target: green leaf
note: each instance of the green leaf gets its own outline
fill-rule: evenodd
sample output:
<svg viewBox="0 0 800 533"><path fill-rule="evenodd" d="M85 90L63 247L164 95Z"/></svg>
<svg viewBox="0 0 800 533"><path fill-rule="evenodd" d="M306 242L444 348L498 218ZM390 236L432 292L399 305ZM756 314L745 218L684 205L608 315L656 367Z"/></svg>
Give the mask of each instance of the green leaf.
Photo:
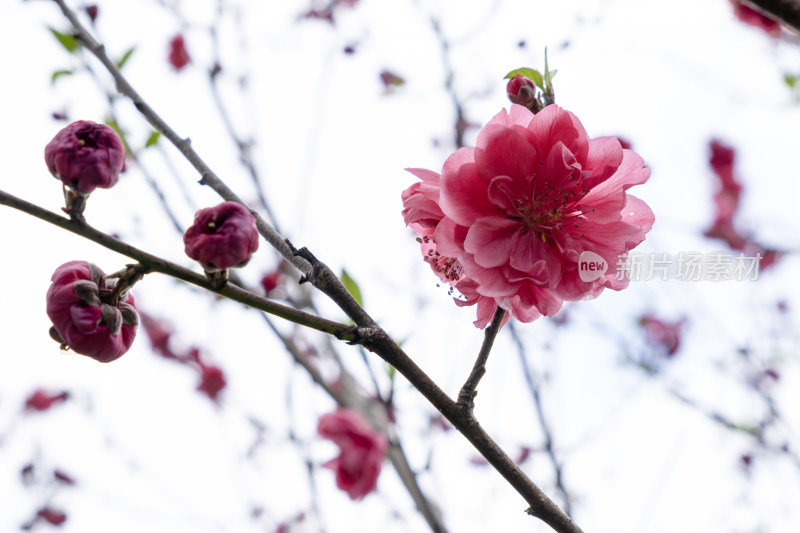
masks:
<svg viewBox="0 0 800 533"><path fill-rule="evenodd" d="M145 148L151 147L152 146L158 143L161 133L157 131L155 131L150 134L145 144Z"/></svg>
<svg viewBox="0 0 800 533"><path fill-rule="evenodd" d="M534 84L543 89L543 77L541 73L537 70L525 67L523 67L511 71L503 78L510 79L519 74L521 74L534 82Z"/></svg>
<svg viewBox="0 0 800 533"><path fill-rule="evenodd" d="M361 306L363 307L363 302L361 293L360 289L358 285L352 277L343 268L341 276L341 280L344 286L357 302Z"/></svg>
<svg viewBox="0 0 800 533"><path fill-rule="evenodd" d="M59 77L70 75L74 73L74 69L69 69L71 70L58 70L54 72L51 76L51 84L55 84L55 83Z"/></svg>
<svg viewBox="0 0 800 533"><path fill-rule="evenodd" d="M68 52L73 53L79 48L79 44L77 39L74 35L62 33L51 27L49 29L57 39Z"/></svg>
<svg viewBox="0 0 800 533"><path fill-rule="evenodd" d="M391 381L395 381L394 380L396 373L396 368L390 364L386 363L385 365L386 371L387 374L390 380Z"/></svg>
<svg viewBox="0 0 800 533"><path fill-rule="evenodd" d="M798 75L794 75L787 73L785 74L784 75L784 81L787 86L792 89L796 88L799 80Z"/></svg>
<svg viewBox="0 0 800 533"><path fill-rule="evenodd" d="M122 57L122 58L117 61L116 64L119 69L122 69L125 64L130 58L134 52L135 51L135 47L133 47L128 50L125 53Z"/></svg>

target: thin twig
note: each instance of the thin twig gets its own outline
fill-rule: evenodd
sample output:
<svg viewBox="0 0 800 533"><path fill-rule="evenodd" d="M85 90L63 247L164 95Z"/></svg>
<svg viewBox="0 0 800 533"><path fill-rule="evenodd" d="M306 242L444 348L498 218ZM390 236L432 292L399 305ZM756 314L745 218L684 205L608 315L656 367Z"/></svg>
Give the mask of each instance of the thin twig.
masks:
<svg viewBox="0 0 800 533"><path fill-rule="evenodd" d="M461 389L458 396L458 403L460 407L471 410L474 406L474 399L477 394L477 386L486 371L486 365L493 343L502 324L506 311L498 306L491 323L486 329L482 346L469 377Z"/></svg>

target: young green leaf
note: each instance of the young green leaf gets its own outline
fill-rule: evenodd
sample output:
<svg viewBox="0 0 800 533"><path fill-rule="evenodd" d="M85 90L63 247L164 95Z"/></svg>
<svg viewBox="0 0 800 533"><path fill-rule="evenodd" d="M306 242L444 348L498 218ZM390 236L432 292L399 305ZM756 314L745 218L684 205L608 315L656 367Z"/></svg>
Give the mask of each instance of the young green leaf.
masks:
<svg viewBox="0 0 800 533"><path fill-rule="evenodd" d="M537 70L525 67L523 67L510 71L505 77L505 79L510 79L517 75L517 74L521 74L534 82L535 85L543 89L543 75Z"/></svg>
<svg viewBox="0 0 800 533"><path fill-rule="evenodd" d="M70 75L74 73L74 70L70 69L71 70L58 70L54 72L51 76L51 84L55 84L55 83L59 77Z"/></svg>
<svg viewBox="0 0 800 533"><path fill-rule="evenodd" d="M358 285L352 277L343 268L341 275L341 280L344 286L357 302L361 306L363 307L363 302L361 293L360 289Z"/></svg>
<svg viewBox="0 0 800 533"><path fill-rule="evenodd" d="M122 57L122 58L118 60L116 64L119 69L122 69L125 64L130 58L135 50L135 47L133 47L128 50L125 53Z"/></svg>
<svg viewBox="0 0 800 533"><path fill-rule="evenodd" d="M145 144L145 148L151 147L152 146L158 143L161 134L157 131L155 131L150 134Z"/></svg>
<svg viewBox="0 0 800 533"><path fill-rule="evenodd" d="M77 39L74 35L62 33L51 27L49 29L56 38L61 44L68 52L73 53L79 48L79 44Z"/></svg>

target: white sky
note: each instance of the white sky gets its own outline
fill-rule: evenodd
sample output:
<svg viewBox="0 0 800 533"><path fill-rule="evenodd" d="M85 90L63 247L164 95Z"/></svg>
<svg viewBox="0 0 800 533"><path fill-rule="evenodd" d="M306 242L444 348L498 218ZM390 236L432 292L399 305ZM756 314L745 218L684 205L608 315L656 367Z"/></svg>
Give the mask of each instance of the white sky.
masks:
<svg viewBox="0 0 800 533"><path fill-rule="evenodd" d="M723 283L637 282L625 291L571 306L571 325L560 330L545 320L519 327L534 366L547 380L543 392L578 523L589 533L792 533L799 521L800 468L783 457L764 456L752 440L719 427L669 394L674 388L743 424L758 417L761 404L740 386L746 367L736 349L748 345L757 360L776 359L784 372L775 393L784 420L775 434L798 443L797 313L778 319L773 306L780 298L799 308L797 208L800 109L781 80L784 71L800 73L797 43L777 42L735 21L727 1L480 2L363 0L355 10L339 12L335 29L318 21L297 22L307 4L243 2L241 31L228 15L221 28L226 95L237 125L257 138L256 156L272 206L294 244L307 246L336 271L345 267L360 283L367 309L447 391L454 395L471 367L482 336L471 324L475 310L456 308L430 273L400 215L400 192L415 180L403 167L439 168L451 151L453 108L443 88L441 52L427 18L437 15L450 42L455 85L471 120L482 125L507 103L502 75L519 66L541 67L547 45L559 104L578 114L591 136L617 134L630 139L653 171L649 183L634 190L656 213L656 225L641 249L648 252L715 251L723 246L701 236L712 215L713 183L707 165L707 142L714 135L737 147L737 170L745 186L740 221L763 241L792 253L757 282ZM63 532L117 531L154 533L268 531L309 505L304 453L318 464L337 453L314 435L316 420L333 405L294 367L255 314L151 275L134 290L141 309L170 319L184 345L198 345L225 370L229 384L219 408L195 392L196 374L152 355L143 331L129 354L109 366L59 351L47 335L44 295L54 268L71 259L89 260L111 273L127 260L10 209L1 208L3 294L0 321L0 531L15 531L48 496L46 489L23 489L18 472L27 461L73 474L79 485L56 493L51 503L69 513ZM7 1L0 22L2 189L57 211L62 191L43 165L42 148L62 125L49 118L52 111L67 110L73 119L103 120L108 106L86 73L49 84L52 71L77 65L51 37L46 27L67 28L54 3ZM247 198L254 193L210 103L206 74L211 50L206 31L214 2L182 2L192 27L186 28L155 2L108 1L100 5L100 31L113 58L138 46L124 72L137 89L234 189ZM524 502L490 470L469 466L474 453L457 434L428 434L424 401L402 381L397 392L401 432L414 466L421 469L431 453L434 469L420 481L442 507L450 531L550 531L523 513ZM180 241L135 168L113 190L94 193L86 216L91 224L187 266ZM478 397L478 417L508 451L541 444L541 432L508 335L500 338ZM355 505L336 489L329 471L315 474L325 532L426 531L387 462L376 494ZM660 376L651 379L621 360L644 349L635 318L652 309L668 318L689 317L684 349ZM70 390L75 398L50 412L22 417L19 406L38 386ZM195 209L184 202L158 151L146 152L141 160L161 180L183 225L188 225ZM166 41L183 29L194 64L176 76L166 63ZM172 149L164 147L198 206L218 202ZM132 138L143 144L150 130L125 101L116 107ZM538 453L525 468L553 496L550 464ZM265 243L243 275L253 282L276 261ZM384 94L377 75L385 67L408 81L391 95ZM255 438L250 416L267 424L265 443L250 460L245 455ZM236 89L236 77L250 68L251 94L245 99ZM738 470L738 457L755 452L756 464L749 478ZM349 368L364 375L357 351L343 348ZM290 427L304 443L299 452L286 437ZM256 505L266 510L258 521L247 514ZM347 44L357 44L354 56L340 52ZM311 522L292 531L318 531ZM320 300L331 318L342 315Z"/></svg>

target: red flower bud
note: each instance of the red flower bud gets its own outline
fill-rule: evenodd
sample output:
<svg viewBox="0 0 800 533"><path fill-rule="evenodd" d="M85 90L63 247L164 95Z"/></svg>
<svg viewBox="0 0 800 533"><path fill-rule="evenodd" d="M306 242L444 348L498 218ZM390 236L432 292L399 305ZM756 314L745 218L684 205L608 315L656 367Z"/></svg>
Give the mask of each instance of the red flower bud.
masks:
<svg viewBox="0 0 800 533"><path fill-rule="evenodd" d="M45 147L45 161L51 173L65 185L82 194L89 194L97 188L110 188L116 183L120 172L124 169L125 150L121 140L115 131L109 126L89 121L77 121L63 128Z"/></svg>
<svg viewBox="0 0 800 533"><path fill-rule="evenodd" d="M168 59L173 68L177 71L181 70L190 62L190 58L186 49L183 36L179 34L171 39L169 43L170 50Z"/></svg>
<svg viewBox="0 0 800 533"><path fill-rule="evenodd" d="M187 229L184 235L185 252L191 258L201 263L207 272L221 271L231 267L240 267L245 265L258 247L258 234L255 223L255 219L246 208L236 202L224 202L214 207L202 209L196 213L193 225Z"/></svg>
<svg viewBox="0 0 800 533"><path fill-rule="evenodd" d="M65 391L55 394L49 393L42 389L38 389L25 400L25 409L31 411L43 411L47 410L55 404L62 402L69 398L69 393Z"/></svg>
<svg viewBox="0 0 800 533"><path fill-rule="evenodd" d="M536 85L532 80L521 74L517 74L507 83L507 93L511 102L530 108L531 102L536 102Z"/></svg>
<svg viewBox="0 0 800 533"><path fill-rule="evenodd" d="M135 309L133 296L129 294L121 296L117 301L106 301L112 294L117 282L106 278L104 273L95 265L82 261L72 261L60 266L51 277L52 283L46 295L47 313L53 324L55 334L63 344L78 353L102 362L110 362L120 357L129 349L135 337L138 324L138 315Z"/></svg>

